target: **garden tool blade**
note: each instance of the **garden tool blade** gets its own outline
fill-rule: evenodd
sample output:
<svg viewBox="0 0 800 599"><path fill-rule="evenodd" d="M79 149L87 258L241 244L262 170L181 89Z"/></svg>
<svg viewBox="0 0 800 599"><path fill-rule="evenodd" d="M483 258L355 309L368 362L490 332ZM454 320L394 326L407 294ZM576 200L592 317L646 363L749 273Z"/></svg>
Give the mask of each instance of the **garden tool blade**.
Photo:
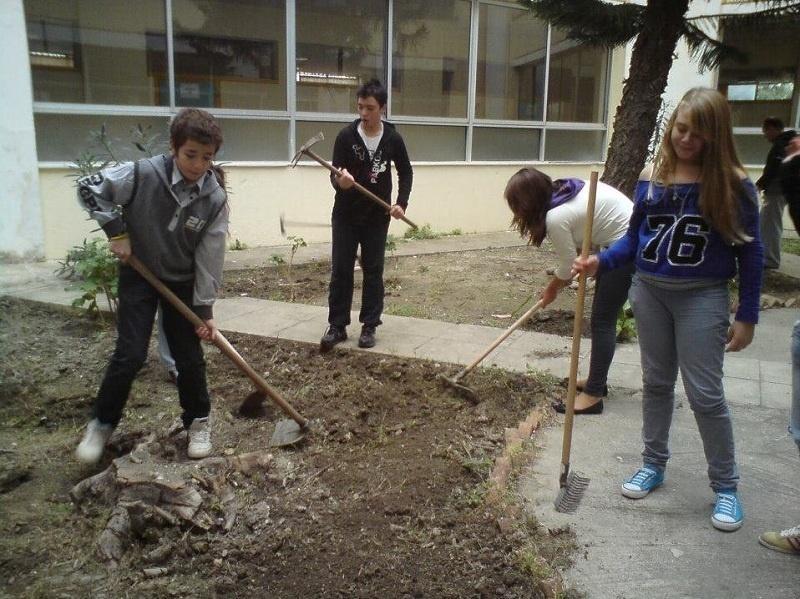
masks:
<svg viewBox="0 0 800 599"><path fill-rule="evenodd" d="M308 431L308 427L301 427L293 420L285 419L276 423L275 429L270 440L270 446L275 447L282 447L294 445L301 441L305 436Z"/></svg>

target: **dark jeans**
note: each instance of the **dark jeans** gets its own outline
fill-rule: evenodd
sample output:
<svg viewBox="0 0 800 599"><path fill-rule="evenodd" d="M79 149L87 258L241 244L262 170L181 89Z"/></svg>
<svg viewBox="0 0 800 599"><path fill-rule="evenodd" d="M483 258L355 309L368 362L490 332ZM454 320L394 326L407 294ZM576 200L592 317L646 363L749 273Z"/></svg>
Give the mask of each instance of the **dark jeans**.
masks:
<svg viewBox="0 0 800 599"><path fill-rule="evenodd" d="M592 346L589 372L584 391L590 396L603 397L609 369L614 356L616 344L616 324L619 313L627 299L635 266L631 263L616 269L602 273L597 277L591 315L591 332Z"/></svg>
<svg viewBox="0 0 800 599"><path fill-rule="evenodd" d="M363 276L361 306L359 321L365 325L376 326L381 324L380 318L383 310L384 292L383 272L386 240L389 221L353 223L343 218L334 216L332 220L332 258L331 277L329 289L329 324L343 327L349 325L354 283L354 265L358 246L361 245L361 265Z"/></svg>
<svg viewBox="0 0 800 599"><path fill-rule="evenodd" d="M115 350L108 365L95 402L93 414L101 423L117 425L121 417L133 380L145 362L157 307L160 300L158 292L132 268L122 265L119 272L119 279L117 324L118 334ZM194 330L194 326L167 302L161 301L165 333L178 373L177 384L184 425L188 428L194 419L207 417L210 411L210 400L206 383L206 368L200 341ZM186 283L165 283L184 303L191 306L194 283L190 281Z"/></svg>

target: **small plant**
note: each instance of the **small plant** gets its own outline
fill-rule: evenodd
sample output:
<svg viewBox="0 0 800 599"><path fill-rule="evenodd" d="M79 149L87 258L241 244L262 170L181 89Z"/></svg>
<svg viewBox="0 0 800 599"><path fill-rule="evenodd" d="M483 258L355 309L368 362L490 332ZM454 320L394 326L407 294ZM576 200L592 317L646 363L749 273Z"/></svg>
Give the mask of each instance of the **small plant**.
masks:
<svg viewBox="0 0 800 599"><path fill-rule="evenodd" d="M635 319L629 302L626 301L618 317L616 324L617 341L622 342L631 341L637 337Z"/></svg>
<svg viewBox="0 0 800 599"><path fill-rule="evenodd" d="M228 249L232 251L238 251L248 249L248 245L240 240L239 238L235 238L233 242L230 243Z"/></svg>
<svg viewBox="0 0 800 599"><path fill-rule="evenodd" d="M280 266L286 263L286 262L283 256L279 254L272 254L269 259L268 262L272 263L272 265L277 266L275 267Z"/></svg>
<svg viewBox="0 0 800 599"><path fill-rule="evenodd" d="M440 238L443 234L433 231L429 224L426 224L416 229L410 228L403 234L404 239L413 239L417 240L434 239Z"/></svg>
<svg viewBox="0 0 800 599"><path fill-rule="evenodd" d="M293 262L295 255L299 248L303 247L307 247L307 243L301 236L289 236L288 239L291 244L290 254L287 266L287 277L290 288L290 302L295 302L295 297L294 282L292 272Z"/></svg>
<svg viewBox="0 0 800 599"><path fill-rule="evenodd" d="M459 228L454 228L448 233L447 234L447 235L454 236L458 236L462 235L462 230Z"/></svg>
<svg viewBox="0 0 800 599"><path fill-rule="evenodd" d="M397 239L393 234L388 234L386 238L385 245L385 250L389 252L394 262L394 268L397 269L398 267L398 259L395 253L397 249Z"/></svg>
<svg viewBox="0 0 800 599"><path fill-rule="evenodd" d="M58 275L68 279L81 281L80 288L83 294L71 303L76 307L82 307L86 304L87 313L91 316L103 320L103 316L98 304L98 297L104 295L110 312L115 321L116 317L118 290L118 262L116 257L111 253L107 241L101 238L95 238L88 242L84 239L82 245L73 247L68 253L57 272Z"/></svg>

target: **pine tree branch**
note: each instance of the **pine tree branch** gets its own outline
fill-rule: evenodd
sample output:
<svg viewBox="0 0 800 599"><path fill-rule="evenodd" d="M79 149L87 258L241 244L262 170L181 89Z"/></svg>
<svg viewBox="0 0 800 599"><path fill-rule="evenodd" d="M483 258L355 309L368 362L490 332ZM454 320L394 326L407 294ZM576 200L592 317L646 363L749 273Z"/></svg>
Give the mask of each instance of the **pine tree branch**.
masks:
<svg viewBox="0 0 800 599"><path fill-rule="evenodd" d="M700 72L717 67L723 60L730 59L741 63L746 61L747 55L735 47L720 41L710 36L698 26L693 23L686 21L684 25L683 35L692 57L698 60Z"/></svg>
<svg viewBox="0 0 800 599"><path fill-rule="evenodd" d="M607 47L614 47L627 43L639 33L643 22L645 7L635 4L612 4L599 0L573 0L566 2L559 0L518 0L520 5L530 10L541 19L550 22L553 26L566 32L568 38L592 45Z"/></svg>

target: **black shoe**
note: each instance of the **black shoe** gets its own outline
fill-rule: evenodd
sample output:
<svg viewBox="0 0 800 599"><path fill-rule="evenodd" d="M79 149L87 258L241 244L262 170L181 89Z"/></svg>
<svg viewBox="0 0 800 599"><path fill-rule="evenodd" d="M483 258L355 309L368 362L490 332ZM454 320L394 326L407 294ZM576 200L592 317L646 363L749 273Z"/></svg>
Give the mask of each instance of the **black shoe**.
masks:
<svg viewBox="0 0 800 599"><path fill-rule="evenodd" d="M358 346L361 348L370 348L374 347L376 343L375 334L375 326L363 325L361 333L358 342Z"/></svg>
<svg viewBox="0 0 800 599"><path fill-rule="evenodd" d="M321 339L320 344L320 352L323 353L330 351L335 345L346 340L347 338L346 328L335 325L330 325L326 332Z"/></svg>
<svg viewBox="0 0 800 599"><path fill-rule="evenodd" d="M597 415L603 413L604 403L601 398L598 402L586 408L573 410L575 415ZM566 413L566 404L561 400L552 402L551 405L555 411L562 414Z"/></svg>

